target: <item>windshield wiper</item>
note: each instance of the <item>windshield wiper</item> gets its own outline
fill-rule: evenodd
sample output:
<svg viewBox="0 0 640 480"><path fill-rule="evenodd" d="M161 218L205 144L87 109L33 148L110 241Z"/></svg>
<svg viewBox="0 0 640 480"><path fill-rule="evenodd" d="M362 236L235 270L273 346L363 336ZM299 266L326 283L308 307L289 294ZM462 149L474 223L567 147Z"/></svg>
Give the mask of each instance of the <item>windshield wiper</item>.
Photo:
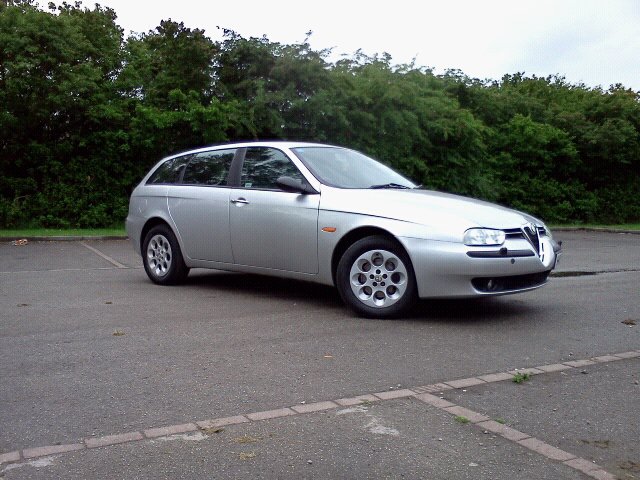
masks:
<svg viewBox="0 0 640 480"><path fill-rule="evenodd" d="M395 183L386 183L388 184L373 185L368 188L373 189L409 189L412 187L408 187L408 186Z"/></svg>

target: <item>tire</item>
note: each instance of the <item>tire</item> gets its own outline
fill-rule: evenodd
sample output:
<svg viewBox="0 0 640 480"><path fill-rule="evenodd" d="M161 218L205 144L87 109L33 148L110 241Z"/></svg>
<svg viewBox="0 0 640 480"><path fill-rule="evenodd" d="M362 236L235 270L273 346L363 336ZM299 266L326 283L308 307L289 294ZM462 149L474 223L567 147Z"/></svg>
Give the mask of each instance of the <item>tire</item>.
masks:
<svg viewBox="0 0 640 480"><path fill-rule="evenodd" d="M341 297L347 305L360 315L373 318L387 318L396 317L407 311L416 300L417 292L415 277L411 262L405 251L397 242L382 236L370 236L357 241L347 249L339 261L336 274L336 282Z"/></svg>
<svg viewBox="0 0 640 480"><path fill-rule="evenodd" d="M175 236L171 230L167 225L157 225L150 230L145 237L142 252L142 257L145 270L150 280L157 284L164 285L173 285L181 283L187 276L189 272L189 268L185 265L179 245Z"/></svg>

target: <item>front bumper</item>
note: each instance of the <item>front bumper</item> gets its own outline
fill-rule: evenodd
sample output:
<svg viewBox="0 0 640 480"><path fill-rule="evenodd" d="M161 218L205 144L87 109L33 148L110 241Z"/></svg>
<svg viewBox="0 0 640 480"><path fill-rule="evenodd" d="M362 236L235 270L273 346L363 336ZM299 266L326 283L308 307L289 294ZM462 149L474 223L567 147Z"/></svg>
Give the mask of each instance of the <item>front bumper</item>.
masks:
<svg viewBox="0 0 640 480"><path fill-rule="evenodd" d="M470 247L460 243L444 242L412 238L400 238L412 261L416 278L419 298L459 298L511 294L531 290L543 286L547 281L547 277L556 264L561 252L561 247L548 237L544 237L544 253L536 252L526 240L509 240L499 247Z"/></svg>

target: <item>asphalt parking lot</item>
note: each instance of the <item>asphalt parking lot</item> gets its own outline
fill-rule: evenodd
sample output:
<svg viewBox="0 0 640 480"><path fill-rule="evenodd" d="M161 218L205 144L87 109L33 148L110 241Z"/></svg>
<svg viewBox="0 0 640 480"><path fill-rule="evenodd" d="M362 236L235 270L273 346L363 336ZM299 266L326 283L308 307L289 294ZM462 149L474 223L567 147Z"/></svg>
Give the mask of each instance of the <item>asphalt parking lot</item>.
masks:
<svg viewBox="0 0 640 480"><path fill-rule="evenodd" d="M524 294L479 301L421 301L406 319L380 321L356 318L343 306L335 289L307 283L212 271L194 271L180 287L159 287L149 282L128 241L31 242L19 247L5 241L0 247L0 478L473 478L524 479L640 478L640 385L640 235L584 232L558 232L565 251L556 274L545 288ZM514 373L530 368L531 377L519 384L511 381Z"/></svg>

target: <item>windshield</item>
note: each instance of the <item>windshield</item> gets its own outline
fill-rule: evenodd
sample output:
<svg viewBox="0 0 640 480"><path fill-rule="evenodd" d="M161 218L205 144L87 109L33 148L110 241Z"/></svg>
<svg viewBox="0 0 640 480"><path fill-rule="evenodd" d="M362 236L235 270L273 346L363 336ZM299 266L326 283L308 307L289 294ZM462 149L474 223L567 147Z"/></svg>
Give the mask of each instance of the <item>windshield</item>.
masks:
<svg viewBox="0 0 640 480"><path fill-rule="evenodd" d="M415 188L416 185L390 168L356 151L338 147L330 147L312 146L293 148L293 151L318 180L327 185L340 188Z"/></svg>

